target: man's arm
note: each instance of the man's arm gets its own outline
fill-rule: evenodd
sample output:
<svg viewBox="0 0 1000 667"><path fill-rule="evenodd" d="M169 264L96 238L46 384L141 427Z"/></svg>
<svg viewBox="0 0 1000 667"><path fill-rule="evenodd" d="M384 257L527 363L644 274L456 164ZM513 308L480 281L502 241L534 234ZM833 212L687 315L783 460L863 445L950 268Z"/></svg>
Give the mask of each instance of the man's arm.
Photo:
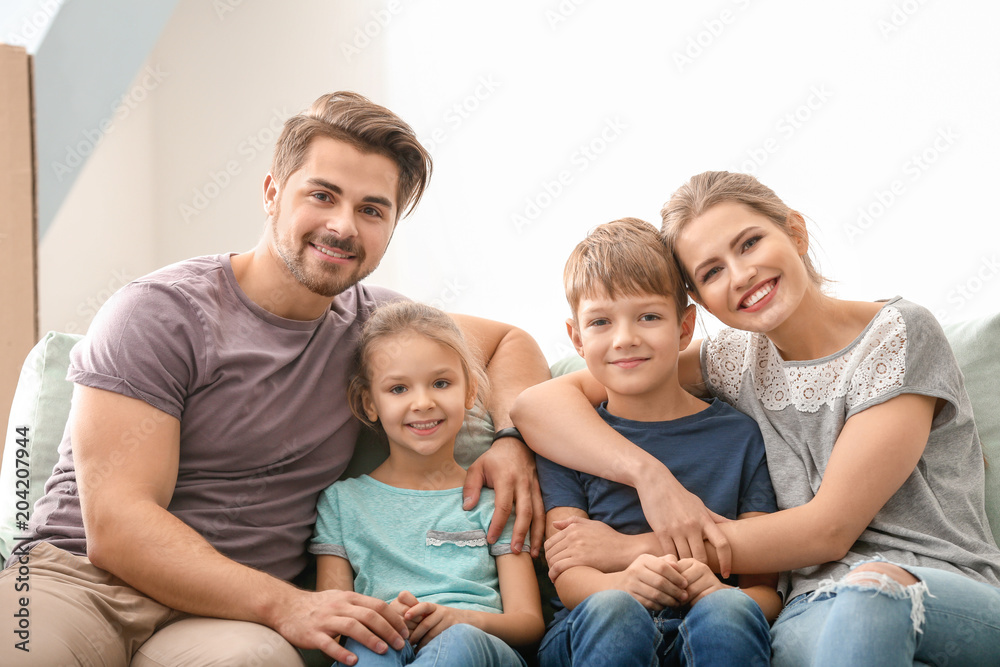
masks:
<svg viewBox="0 0 1000 667"><path fill-rule="evenodd" d="M499 538L513 505L516 513L511 549L516 553L520 552L530 527L532 556L538 556L544 532L544 511L532 453L523 443L514 438L503 438L495 442L469 469L464 490L465 510L476 506L482 486L486 484L495 489L495 513L488 532L488 541L492 544ZM491 385L487 407L496 431L512 425L509 414L511 406L521 391L549 378L548 367L537 343L524 331L502 323L465 315L453 315L469 342L481 357Z"/></svg>
<svg viewBox="0 0 1000 667"><path fill-rule="evenodd" d="M77 385L74 395L71 428L82 512L90 561L165 605L195 615L251 621L272 627L296 647L321 649L336 660L349 654L332 639L341 634L355 638L373 650L384 652L386 643L402 648L406 629L402 619L383 602L346 591L305 592L278 579L228 559L213 548L202 536L166 510L174 491L179 463L180 421L141 401L111 392Z"/></svg>
<svg viewBox="0 0 1000 667"><path fill-rule="evenodd" d="M708 510L699 498L685 489L662 463L623 437L601 419L593 407L607 398L605 389L585 369L526 389L517 399L512 410L512 419L535 451L561 465L635 487L639 495L645 516L661 542L664 552L705 561L706 555L703 538L712 544L728 575L730 554L727 540L715 523L720 518ZM567 442L573 443L572 447L560 446Z"/></svg>

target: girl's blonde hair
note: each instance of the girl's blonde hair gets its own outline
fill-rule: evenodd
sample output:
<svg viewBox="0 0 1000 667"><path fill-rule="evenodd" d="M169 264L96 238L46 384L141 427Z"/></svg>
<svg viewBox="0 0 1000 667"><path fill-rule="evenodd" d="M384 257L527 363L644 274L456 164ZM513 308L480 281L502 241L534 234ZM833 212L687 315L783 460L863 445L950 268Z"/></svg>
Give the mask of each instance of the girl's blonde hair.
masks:
<svg viewBox="0 0 1000 667"><path fill-rule="evenodd" d="M441 310L425 304L407 301L398 301L380 307L373 311L363 327L355 357L355 368L346 391L351 412L366 425L378 429L377 425L368 418L364 408L364 402L371 393L371 369L377 365L391 362L392 358L409 353L398 341L391 345L384 344L388 339L401 334L416 334L434 341L456 352L461 362L468 395L485 401L488 393L488 381L483 366L464 337L456 322Z"/></svg>
<svg viewBox="0 0 1000 667"><path fill-rule="evenodd" d="M665 244L678 266L687 288L697 295L694 282L677 256L676 241L689 223L715 205L728 202L740 203L757 213L767 218L788 235L792 236L793 232L789 222L792 216L800 214L789 207L769 188L760 183L753 175L723 171L707 171L692 177L674 193L661 209L662 224L661 235ZM816 269L807 253L801 257L809 277L820 288L828 282Z"/></svg>

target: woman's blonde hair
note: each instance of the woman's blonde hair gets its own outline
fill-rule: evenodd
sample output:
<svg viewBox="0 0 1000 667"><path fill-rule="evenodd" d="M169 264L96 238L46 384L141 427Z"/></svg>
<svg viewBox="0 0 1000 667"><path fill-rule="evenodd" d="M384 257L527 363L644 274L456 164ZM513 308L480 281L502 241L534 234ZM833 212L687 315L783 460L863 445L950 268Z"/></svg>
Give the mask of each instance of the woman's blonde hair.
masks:
<svg viewBox="0 0 1000 667"><path fill-rule="evenodd" d="M789 207L769 188L760 183L753 175L723 171L707 171L692 177L674 193L661 209L662 224L661 235L666 246L673 257L689 290L697 294L695 284L678 258L676 244L680 235L689 223L715 205L728 202L736 202L767 218L788 235L793 237L794 233L789 221L793 217L802 215ZM828 282L815 267L807 253L801 257L809 277L817 286L822 287Z"/></svg>
<svg viewBox="0 0 1000 667"><path fill-rule="evenodd" d="M348 402L353 414L369 427L378 428L365 412L364 403L371 394L371 372L374 367L391 362L394 357L410 353L402 344L384 345L386 340L401 334L415 334L425 337L453 350L460 359L468 393L467 398L478 398L485 401L488 393L488 382L484 368L453 319L441 310L419 302L397 301L380 307L373 311L363 327L355 357L355 369L349 382L347 392Z"/></svg>

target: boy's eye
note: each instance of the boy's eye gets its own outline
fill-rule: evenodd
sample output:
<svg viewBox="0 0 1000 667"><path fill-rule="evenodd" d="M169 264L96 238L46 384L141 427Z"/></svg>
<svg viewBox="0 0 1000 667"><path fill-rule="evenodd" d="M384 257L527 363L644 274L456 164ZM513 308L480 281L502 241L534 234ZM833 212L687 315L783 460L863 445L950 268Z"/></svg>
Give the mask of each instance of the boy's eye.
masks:
<svg viewBox="0 0 1000 667"><path fill-rule="evenodd" d="M393 394L400 394L406 392L406 387L402 385L395 385L389 389L389 392Z"/></svg>
<svg viewBox="0 0 1000 667"><path fill-rule="evenodd" d="M648 313L640 316L640 321L647 321L645 322L653 321L661 320L660 316L654 313Z"/></svg>
<svg viewBox="0 0 1000 667"><path fill-rule="evenodd" d="M607 325L609 322L609 320L605 318L598 318L591 321L588 326L593 327L598 327Z"/></svg>
<svg viewBox="0 0 1000 667"><path fill-rule="evenodd" d="M450 386L451 382L447 380L440 379L435 381L433 385L434 389L444 389Z"/></svg>

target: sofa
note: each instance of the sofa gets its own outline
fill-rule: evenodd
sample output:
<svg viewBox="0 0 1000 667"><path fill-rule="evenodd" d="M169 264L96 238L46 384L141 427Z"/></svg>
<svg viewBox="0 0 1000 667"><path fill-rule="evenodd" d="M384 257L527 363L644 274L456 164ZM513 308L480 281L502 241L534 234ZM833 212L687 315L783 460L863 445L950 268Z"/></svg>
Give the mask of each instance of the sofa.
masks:
<svg viewBox="0 0 1000 667"><path fill-rule="evenodd" d="M34 503L42 494L45 483L58 459L58 449L69 413L73 385L65 379L71 349L82 337L78 335L50 332L31 350L24 363L10 413L0 471L0 559L6 561L22 533L19 522L26 520ZM986 508L995 540L1000 541L1000 381L1000 318L999 314L945 326L945 330L966 380L986 458ZM468 414L469 428L463 430L456 445L456 458L466 466L491 443L492 423L480 405ZM364 434L345 476L353 476L373 469L388 453L375 439ZM584 367L583 360L575 356L555 362L551 369L554 377ZM544 589L551 590L542 563L536 569Z"/></svg>

